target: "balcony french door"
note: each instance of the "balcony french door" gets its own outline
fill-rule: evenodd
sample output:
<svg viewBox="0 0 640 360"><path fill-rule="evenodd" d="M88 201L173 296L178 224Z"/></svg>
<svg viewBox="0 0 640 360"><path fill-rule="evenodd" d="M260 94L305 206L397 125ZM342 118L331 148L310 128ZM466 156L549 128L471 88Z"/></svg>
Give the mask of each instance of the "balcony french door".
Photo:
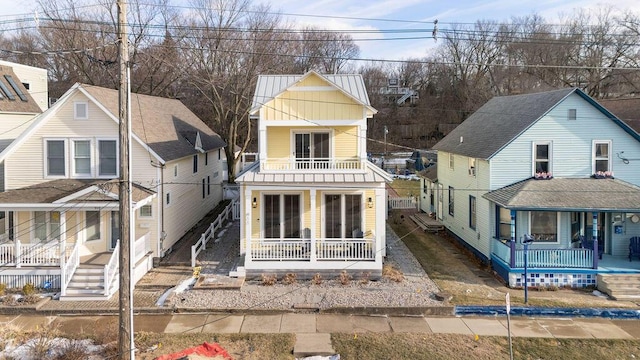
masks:
<svg viewBox="0 0 640 360"><path fill-rule="evenodd" d="M314 169L326 167L326 165L330 159L330 148L329 133L325 132L312 132L308 133L295 133L295 153L296 169Z"/></svg>
<svg viewBox="0 0 640 360"><path fill-rule="evenodd" d="M326 238L350 238L357 237L356 234L360 232L362 228L362 195L358 194L326 194L324 198L325 202L325 218L324 222Z"/></svg>

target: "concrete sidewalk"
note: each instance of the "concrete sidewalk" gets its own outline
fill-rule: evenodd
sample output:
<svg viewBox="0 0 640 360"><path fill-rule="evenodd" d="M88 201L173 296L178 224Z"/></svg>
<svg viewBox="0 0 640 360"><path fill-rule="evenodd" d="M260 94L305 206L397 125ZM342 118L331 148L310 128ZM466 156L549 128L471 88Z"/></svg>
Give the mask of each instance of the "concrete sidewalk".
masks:
<svg viewBox="0 0 640 360"><path fill-rule="evenodd" d="M293 333L297 334L332 333L399 333L456 334L486 336L507 336L507 317L422 317L367 316L336 314L307 314L291 313L267 315L237 315L198 313L181 314L135 315L134 320L135 331L142 331L164 333L188 333L193 332L216 333ZM512 317L510 323L512 336L519 337L602 339L640 339L640 322L636 320L620 320L576 318L540 318ZM117 315L87 316L67 315L53 316L31 315L21 315L0 315L0 324L9 324L28 329L45 326L54 325L64 332L80 334L97 326L118 322Z"/></svg>

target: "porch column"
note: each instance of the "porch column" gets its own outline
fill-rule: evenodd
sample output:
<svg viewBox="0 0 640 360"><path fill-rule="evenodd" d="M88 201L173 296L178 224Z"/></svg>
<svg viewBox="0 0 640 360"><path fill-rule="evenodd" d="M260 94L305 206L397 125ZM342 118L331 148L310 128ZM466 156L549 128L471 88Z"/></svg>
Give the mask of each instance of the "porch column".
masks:
<svg viewBox="0 0 640 360"><path fill-rule="evenodd" d="M365 119L364 124L364 125L360 127L360 136L358 137L359 145L360 159L359 170L363 171L365 168L365 162L368 160L367 155L367 150L366 148L367 144L366 138L367 140L367 122Z"/></svg>
<svg viewBox="0 0 640 360"><path fill-rule="evenodd" d="M245 236L242 240L245 244L245 263L250 263L252 254L251 255L252 221L256 221L252 217L252 213L253 209L252 204L251 190L246 187L244 197L244 207L245 213L243 214L245 218Z"/></svg>
<svg viewBox="0 0 640 360"><path fill-rule="evenodd" d="M317 226L316 222L317 216L316 211L316 207L317 197L316 199L317 190L314 188L310 188L310 217L311 215L310 224L310 262L314 264L317 260L317 255L316 251L317 247L316 241L317 237L316 230Z"/></svg>
<svg viewBox="0 0 640 360"><path fill-rule="evenodd" d="M63 269L65 268L66 258L66 211L60 211L60 226L59 230L60 234L59 244L60 248L60 268ZM64 269L63 272L64 274Z"/></svg>
<svg viewBox="0 0 640 360"><path fill-rule="evenodd" d="M516 229L515 225L516 215L516 211L514 210L510 210L510 267L514 269L516 262Z"/></svg>
<svg viewBox="0 0 640 360"><path fill-rule="evenodd" d="M598 220L598 213L593 211L592 216L592 225L593 253L593 269L597 269L598 267L598 259L599 249L597 232Z"/></svg>

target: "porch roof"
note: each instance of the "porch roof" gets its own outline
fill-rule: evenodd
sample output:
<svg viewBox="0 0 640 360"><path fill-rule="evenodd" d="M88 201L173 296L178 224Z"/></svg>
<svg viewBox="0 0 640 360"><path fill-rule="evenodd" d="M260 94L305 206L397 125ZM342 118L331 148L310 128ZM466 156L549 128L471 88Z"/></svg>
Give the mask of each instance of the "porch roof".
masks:
<svg viewBox="0 0 640 360"><path fill-rule="evenodd" d="M555 178L548 180L537 180L530 178L484 194L484 198L508 209L521 210L585 211L636 212L640 211L640 187L617 179L569 178Z"/></svg>
<svg viewBox="0 0 640 360"><path fill-rule="evenodd" d="M65 203L86 203L112 201L118 202L118 195L119 191L117 178L113 180L105 179L58 179L43 183L16 189L8 190L4 192L0 192L0 208L4 208L13 204L55 204L59 205ZM138 202L155 195L155 192L139 185L133 184L132 189L132 201Z"/></svg>
<svg viewBox="0 0 640 360"><path fill-rule="evenodd" d="M362 173L317 173L307 172L285 173L266 173L260 171L260 163L257 162L237 176L236 181L240 183L280 183L284 184L299 183L311 184L314 183L329 184L378 183L391 182L392 178L387 173L376 166L367 162L366 171Z"/></svg>

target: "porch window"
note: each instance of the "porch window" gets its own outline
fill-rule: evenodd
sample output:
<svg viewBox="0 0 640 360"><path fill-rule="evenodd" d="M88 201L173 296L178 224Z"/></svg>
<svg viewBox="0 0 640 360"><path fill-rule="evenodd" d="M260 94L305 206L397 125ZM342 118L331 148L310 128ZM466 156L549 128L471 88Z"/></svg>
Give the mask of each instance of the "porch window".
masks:
<svg viewBox="0 0 640 360"><path fill-rule="evenodd" d="M469 227L474 230L476 229L476 197L472 196L469 196Z"/></svg>
<svg viewBox="0 0 640 360"><path fill-rule="evenodd" d="M276 239L284 238L289 239L300 238L301 218L300 194L266 194L263 196L264 226L264 232L265 238Z"/></svg>
<svg viewBox="0 0 640 360"><path fill-rule="evenodd" d="M361 232L362 226L362 195L358 194L327 194L324 196L325 204L325 237L330 238L354 238Z"/></svg>
<svg viewBox="0 0 640 360"><path fill-rule="evenodd" d="M117 168L118 161L117 160L117 144L116 140L98 140L99 176L117 176L118 173Z"/></svg>
<svg viewBox="0 0 640 360"><path fill-rule="evenodd" d="M33 215L34 219L34 240L37 242L45 242L51 240L60 238L60 213L56 211L51 212L39 211L35 211Z"/></svg>
<svg viewBox="0 0 640 360"><path fill-rule="evenodd" d="M610 165L611 161L611 150L610 152L611 142L609 141L594 141L593 146L593 174L599 171L603 172L607 171L611 171Z"/></svg>
<svg viewBox="0 0 640 360"><path fill-rule="evenodd" d="M85 228L86 240L95 240L100 239L101 235L100 234L100 211L86 211L85 216Z"/></svg>
<svg viewBox="0 0 640 360"><path fill-rule="evenodd" d="M534 145L534 173L551 172L551 143L539 143Z"/></svg>
<svg viewBox="0 0 640 360"><path fill-rule="evenodd" d="M543 211L532 211L530 214L530 233L536 242L557 242L558 240L557 233L558 235L558 229L557 212Z"/></svg>
<svg viewBox="0 0 640 360"><path fill-rule="evenodd" d="M496 232L496 238L505 241L511 241L511 215L510 210L502 207L496 206L498 222Z"/></svg>
<svg viewBox="0 0 640 360"><path fill-rule="evenodd" d="M295 133L295 147L296 169L311 169L322 168L318 161L326 162L330 160L330 134L327 132L311 132L307 133Z"/></svg>
<svg viewBox="0 0 640 360"><path fill-rule="evenodd" d="M454 216L454 188L450 186L449 187L448 194L449 198L448 209L449 215Z"/></svg>
<svg viewBox="0 0 640 360"><path fill-rule="evenodd" d="M46 174L49 176L66 176L65 155L65 140L47 140L46 143L47 160L47 164Z"/></svg>
<svg viewBox="0 0 640 360"><path fill-rule="evenodd" d="M73 140L73 154L74 159L73 161L74 167L73 174L79 176L91 176L91 145L89 140Z"/></svg>

